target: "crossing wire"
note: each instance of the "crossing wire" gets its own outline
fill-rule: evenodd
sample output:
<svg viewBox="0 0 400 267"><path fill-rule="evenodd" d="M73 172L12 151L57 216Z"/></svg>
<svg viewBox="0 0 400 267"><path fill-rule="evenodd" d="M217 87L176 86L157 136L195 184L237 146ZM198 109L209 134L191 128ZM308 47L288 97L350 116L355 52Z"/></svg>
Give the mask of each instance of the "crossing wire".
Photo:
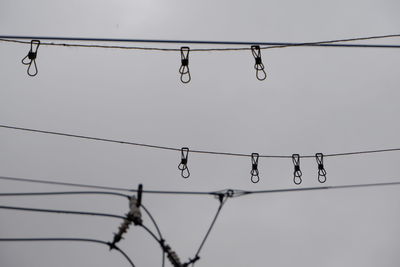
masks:
<svg viewBox="0 0 400 267"><path fill-rule="evenodd" d="M226 193L230 191L233 192L227 197L236 197L245 195L258 194L277 193L311 191L317 190L340 189L348 189L372 187L391 186L395 186L400 185L400 182L395 181L395 182L370 183L364 184L359 184L324 186L316 187L294 188L277 189L259 190L249 190L231 189L227 189L216 191L175 191L153 190L143 190L143 193L153 194L182 195L207 195L218 196ZM19 178L0 176L0 180L5 180L21 182L37 183L55 185L65 186L82 187L89 188L87 187L100 188L119 191L113 187L112 187L83 184L60 182L41 180L23 178ZM10 195L15 196L31 193L4 193L4 196ZM127 189L121 188L122 191L137 192L137 189ZM56 192L51 192L52 194L56 194Z"/></svg>
<svg viewBox="0 0 400 267"><path fill-rule="evenodd" d="M259 49L267 49L293 47L299 46L324 47L342 47L365 48L400 48L400 45L385 45L363 44L340 44L346 42L360 41L400 37L400 34L391 34L389 35L384 35L352 38L331 40L311 42L260 42L256 41L252 42L230 41L216 41L182 40L164 40L142 39L101 38L68 37L33 36L1 35L0 37L0 41L7 42L29 44L30 42L20 40L42 40L65 41L79 41L102 42L138 43L190 44L225 45L248 45L246 46L256 45L263 46ZM177 52L181 49L173 48L147 47L129 46L106 45L84 44L41 42L41 45L55 46L72 47L100 48L119 49L125 49L159 51L170 51ZM203 48L191 49L191 51L198 52L223 51L232 51L251 50L251 47L241 47L239 48Z"/></svg>
<svg viewBox="0 0 400 267"><path fill-rule="evenodd" d="M87 242L101 244L108 246L110 249L115 249L121 253L126 259L132 267L136 267L128 255L125 252L115 245L112 245L111 243L100 240L95 239L81 238L68 238L58 237L56 238L0 238L0 242L49 242L47 241L54 242L56 241L61 242Z"/></svg>

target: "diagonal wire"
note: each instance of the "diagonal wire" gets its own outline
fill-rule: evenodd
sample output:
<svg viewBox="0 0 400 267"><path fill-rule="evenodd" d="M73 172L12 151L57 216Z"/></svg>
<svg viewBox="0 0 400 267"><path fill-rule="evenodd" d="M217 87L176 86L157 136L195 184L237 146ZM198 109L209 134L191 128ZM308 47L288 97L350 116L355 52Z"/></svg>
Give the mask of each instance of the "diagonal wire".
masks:
<svg viewBox="0 0 400 267"><path fill-rule="evenodd" d="M115 249L118 251L125 257L132 267L136 267L128 255L125 252L115 245L112 245L111 243L100 240L84 238L0 238L0 242L35 242L46 241L55 242L53 241L67 242L71 241L76 242L88 242L101 244L106 245L110 247L110 249Z"/></svg>
<svg viewBox="0 0 400 267"><path fill-rule="evenodd" d="M69 137L97 141L105 142L144 147L163 150L177 151L181 151L181 148L178 148L141 143L118 140L96 137L66 133L51 131L26 128L12 126L0 124L0 128L3 128L38 133ZM400 151L400 148L390 148L386 149L368 150L363 151L343 152L340 153L324 154L324 157L329 157L348 156L353 155L368 154L388 152ZM214 151L196 150L190 150L191 153L205 154L220 155L228 156L245 157L251 157L251 153L247 154L243 153L221 152ZM292 155L261 155L260 153L259 158L284 158L288 159L292 158ZM315 154L313 155L303 155L299 158L315 158Z"/></svg>
<svg viewBox="0 0 400 267"><path fill-rule="evenodd" d="M60 182L43 180L23 178L10 177L0 176L0 180L5 180L21 182L37 183L44 184L64 186L78 187L87 188L91 188L109 190L121 191L132 192L137 192L137 189L115 188L117 187L101 186L84 184L74 183ZM173 191L147 190L143 190L143 193L157 194L186 195L216 195L220 192L207 192L185 191Z"/></svg>
<svg viewBox="0 0 400 267"><path fill-rule="evenodd" d="M210 233L213 228L216 221L219 215L221 210L226 202L228 198L226 197L223 198L225 199L222 199L215 215L210 226L209 227L198 249L196 253L194 259L198 258L201 251Z"/></svg>
<svg viewBox="0 0 400 267"><path fill-rule="evenodd" d="M126 198L129 198L129 196L124 194L115 192L95 191L65 191L61 192L27 192L7 193L0 193L0 197L15 196L17 197L22 196L37 196L54 195L58 196L59 195L107 195L118 196Z"/></svg>
<svg viewBox="0 0 400 267"><path fill-rule="evenodd" d="M161 233L160 229L154 218L147 208L142 204L141 205L141 206L152 222L155 227L157 232L159 236L159 239L162 240L163 238L162 234Z"/></svg>
<svg viewBox="0 0 400 267"><path fill-rule="evenodd" d="M400 185L400 182L388 182L384 183L379 183L361 184L341 185L331 186L313 187L303 188L299 188L277 189L267 190L245 191L241 191L241 193L239 196L254 194L262 194L275 193L296 192L314 191L316 190L341 189L345 189L364 188L371 187L392 186L396 186Z"/></svg>
<svg viewBox="0 0 400 267"><path fill-rule="evenodd" d="M26 211L36 212L53 213L71 214L78 215L98 216L104 217L108 217L121 219L125 219L126 217L118 215L103 213L85 212L81 211L61 210L46 209L30 208L25 207L7 206L1 205L0 208L1 209L15 210Z"/></svg>
<svg viewBox="0 0 400 267"><path fill-rule="evenodd" d="M400 45L384 45L362 44L341 44L339 43L348 42L359 41L400 37L400 34L392 34L388 35L384 35L352 38L331 40L311 42L290 43L286 42L258 42L222 41L206 41L184 40L162 40L140 39L123 39L99 38L60 37L36 36L0 36L0 41L27 44L31 42L18 40L19 39L31 39L66 41L80 41L103 42L120 42L143 43L158 43L181 44L206 44L229 45L263 45L262 49L284 48L288 47L305 46L339 47L375 48L400 48ZM116 49L145 50L154 51L177 52L181 49L173 48L147 47L129 46L105 45L83 44L57 43L51 42L41 42L41 45L71 47L101 48ZM223 51L237 51L250 50L250 47L240 47L238 48L205 48L191 49L191 51L198 52Z"/></svg>

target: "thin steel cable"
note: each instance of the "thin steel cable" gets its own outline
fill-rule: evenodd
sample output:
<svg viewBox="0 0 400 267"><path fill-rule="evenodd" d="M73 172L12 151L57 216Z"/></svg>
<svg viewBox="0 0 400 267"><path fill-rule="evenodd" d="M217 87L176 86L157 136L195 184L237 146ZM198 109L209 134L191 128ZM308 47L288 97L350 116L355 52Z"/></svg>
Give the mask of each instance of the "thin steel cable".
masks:
<svg viewBox="0 0 400 267"><path fill-rule="evenodd" d="M154 218L150 212L148 210L142 203L141 206L152 222L155 227L157 232L158 232L159 238L161 241L163 238L163 237L161 233L160 229Z"/></svg>
<svg viewBox="0 0 400 267"><path fill-rule="evenodd" d="M313 191L318 190L339 189L348 189L361 188L372 187L391 186L400 185L400 182L387 182L385 183L381 183L361 184L343 185L331 186L313 187L303 188L299 188L277 189L267 190L245 191L241 191L241 194L237 196L240 196L254 194L263 194L274 193L295 192Z"/></svg>
<svg viewBox="0 0 400 267"><path fill-rule="evenodd" d="M64 242L62 241L84 242L88 242L101 244L106 245L111 248L115 249L118 251L125 257L132 267L136 267L128 255L125 252L115 245L111 246L111 243L100 240L84 238L0 238L0 242L30 242L51 241L57 241Z"/></svg>
<svg viewBox="0 0 400 267"><path fill-rule="evenodd" d="M140 225L138 226L140 226L147 232L156 240L158 244L162 245L162 241L158 238L157 237L148 227L142 224Z"/></svg>
<svg viewBox="0 0 400 267"><path fill-rule="evenodd" d="M15 40L16 39L30 39L68 41L80 41L103 42L120 42L143 43L158 43L181 44L199 44L234 45L245 45L249 46L254 45L263 45L262 49L268 49L301 46L312 46L335 47L347 47L370 48L400 48L400 45L383 45L361 44L339 44L337 43L347 42L400 37L400 34L392 34L390 35L386 35L362 37L351 38L312 42L293 43L283 42L255 42L221 41L206 41L184 40L161 40L139 39L95 38L63 37L33 36L0 36L0 41L7 42L21 43L25 44L30 42L25 41ZM105 48L116 49L152 50L157 51L180 51L180 49L174 48L144 47L131 46L126 46L83 44L72 44L48 42L41 42L42 45L73 47ZM241 47L239 48L205 48L191 49L191 51L198 52L223 51L233 51L250 50L250 47Z"/></svg>
<svg viewBox="0 0 400 267"><path fill-rule="evenodd" d="M0 128L4 128L8 129L38 133L69 137L89 140L105 142L116 143L128 145L144 147L163 150L177 151L181 151L182 148L178 148L148 144L118 140L103 138L88 136L65 133L27 128L18 127L0 124ZM400 151L400 148L390 148L388 149L382 149L361 151L347 152L327 154L324 153L324 157L332 157L345 156L367 154L389 152ZM191 153L205 154L220 155L228 156L247 157L251 157L252 152L247 154L241 153L222 152L199 150L190 150ZM260 153L259 157L264 158L282 158L291 159L293 155L261 155ZM300 155L300 158L315 158L315 154L313 155Z"/></svg>
<svg viewBox="0 0 400 267"><path fill-rule="evenodd" d="M157 232L159 236L159 243L161 247L162 245L162 240L164 240L164 239L161 232L159 227L157 223L152 215L146 207L142 204L141 205L141 206L152 222L155 227ZM165 253L163 248L161 252L162 254L162 267L166 266L165 265Z"/></svg>
<svg viewBox="0 0 400 267"><path fill-rule="evenodd" d="M5 180L21 182L36 183L54 185L75 187L90 188L109 190L122 191L133 192L137 192L137 189L116 188L114 187L102 186L83 184L74 183L60 182L32 179L22 178L8 177L0 176L0 180ZM148 190L143 190L143 193L158 194L184 195L216 195L220 192L206 192L184 191L170 191Z"/></svg>
<svg viewBox="0 0 400 267"><path fill-rule="evenodd" d="M62 195L107 195L118 196L126 198L129 198L129 196L124 194L115 192L89 191L65 191L61 192L22 192L4 193L0 193L0 197L14 196L18 197L25 196L38 196L53 195L57 196Z"/></svg>
<svg viewBox="0 0 400 267"><path fill-rule="evenodd" d="M335 189L358 188L366 187L385 186L389 186L400 185L400 182L387 182L383 183L360 184L346 185L330 186L316 187L296 188L280 189L264 190L252 191L236 189L228 189L216 191L209 192L205 191L169 191L147 190L143 190L143 193L161 194L182 195L211 195L216 196L221 194L230 190L233 192L231 197L236 197L244 195L262 193L276 193L298 191L322 190L329 189ZM21 178L5 177L0 176L0 180L9 180L21 182L39 183L50 184L56 184L62 186L90 187L92 186L88 185L71 184L67 183L47 181ZM125 191L137 192L136 189L129 190L125 189L121 189ZM108 186L104 188L109 188Z"/></svg>
<svg viewBox="0 0 400 267"><path fill-rule="evenodd" d="M43 180L33 179L22 178L10 177L0 176L1 181L2 180L8 180L12 181L23 182L36 183L53 185L64 186L78 187L85 188L100 189L107 190L124 191L129 192L133 192L132 190L124 188L120 188L104 186L91 185L75 183L60 182Z"/></svg>
<svg viewBox="0 0 400 267"><path fill-rule="evenodd" d="M61 210L46 209L30 208L25 207L7 206L2 205L1 204L0 209L16 210L23 211L39 212L48 213L57 213L68 214L90 216L95 216L108 217L122 219L126 219L126 217L118 215L111 214L105 213L101 213L87 212L81 211Z"/></svg>
<svg viewBox="0 0 400 267"><path fill-rule="evenodd" d="M226 202L228 198L226 197L224 197L220 203L220 204L216 213L209 228L208 228L207 232L202 241L196 253L195 258L198 258L201 251L211 231L212 230L215 223L219 215L221 210Z"/></svg>

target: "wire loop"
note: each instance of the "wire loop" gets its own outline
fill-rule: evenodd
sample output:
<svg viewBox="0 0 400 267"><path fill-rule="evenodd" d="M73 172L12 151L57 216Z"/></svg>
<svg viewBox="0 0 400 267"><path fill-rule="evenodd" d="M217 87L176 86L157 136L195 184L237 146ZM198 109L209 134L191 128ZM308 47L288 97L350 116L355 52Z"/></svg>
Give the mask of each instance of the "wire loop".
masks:
<svg viewBox="0 0 400 267"><path fill-rule="evenodd" d="M298 185L302 183L302 177L301 179L302 173L300 169L300 155L298 154L294 154L292 155L292 159L294 166L294 176L293 180L296 185Z"/></svg>
<svg viewBox="0 0 400 267"><path fill-rule="evenodd" d="M184 83L189 83L191 79L191 77L189 69L189 56L190 48L188 47L181 47L180 51L181 53L181 65L179 69L179 73L181 74L180 80Z"/></svg>
<svg viewBox="0 0 400 267"><path fill-rule="evenodd" d="M181 175L183 178L187 178L191 175L190 174L189 170L187 166L188 158L189 149L188 147L184 147L182 148L181 149L181 161L179 165L178 164L178 169L181 170Z"/></svg>
<svg viewBox="0 0 400 267"><path fill-rule="evenodd" d="M31 40L30 47L30 49L27 55L23 58L21 62L25 65L29 65L28 69L27 70L27 74L32 77L37 75L38 71L38 69L36 63L37 52L40 45L40 40ZM32 65L33 63L34 68L33 70L31 69Z"/></svg>
<svg viewBox="0 0 400 267"><path fill-rule="evenodd" d="M256 71L256 75L257 79L261 81L266 79L267 76L265 71L264 69L264 65L262 62L261 55L261 51L260 46L256 45L252 45L251 48L252 54L255 60L255 63L254 68Z"/></svg>
<svg viewBox="0 0 400 267"><path fill-rule="evenodd" d="M251 181L254 183L258 183L260 179L259 176L258 164L259 154L257 153L252 153L251 155L252 169L250 173L251 175Z"/></svg>
<svg viewBox="0 0 400 267"><path fill-rule="evenodd" d="M315 156L317 162L318 168L318 181L321 183L325 183L326 181L326 175L327 173L324 167L323 160L323 154L321 153L316 153Z"/></svg>

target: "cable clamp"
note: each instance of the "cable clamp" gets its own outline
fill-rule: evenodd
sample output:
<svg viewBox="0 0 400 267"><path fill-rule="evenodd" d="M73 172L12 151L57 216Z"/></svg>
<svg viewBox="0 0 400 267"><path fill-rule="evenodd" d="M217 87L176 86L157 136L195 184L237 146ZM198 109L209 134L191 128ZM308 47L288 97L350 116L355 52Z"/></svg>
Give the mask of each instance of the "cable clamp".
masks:
<svg viewBox="0 0 400 267"><path fill-rule="evenodd" d="M185 267L190 266L188 265L193 264L197 262L200 258L197 254L193 259L190 259L190 257L188 262L183 264L182 266Z"/></svg>
<svg viewBox="0 0 400 267"><path fill-rule="evenodd" d="M190 176L190 173L187 165L188 161L189 148L188 147L185 147L181 148L181 161L179 165L178 164L178 169L181 170L181 176L186 179L187 178Z"/></svg>
<svg viewBox="0 0 400 267"><path fill-rule="evenodd" d="M260 179L259 177L258 164L259 154L257 153L252 153L251 155L252 169L250 173L251 175L251 181L254 183L258 183Z"/></svg>
<svg viewBox="0 0 400 267"><path fill-rule="evenodd" d="M226 190L222 190L214 192L213 195L214 193L216 198L217 197L221 194L223 194L225 197L230 198L241 196L247 194L247 191L234 189L224 189Z"/></svg>
<svg viewBox="0 0 400 267"><path fill-rule="evenodd" d="M292 159L294 166L294 176L293 180L296 185L298 185L302 183L302 178L301 180L302 173L300 169L300 155L298 154L294 154L292 155Z"/></svg>
<svg viewBox="0 0 400 267"><path fill-rule="evenodd" d="M114 242L110 243L112 242L107 242L107 245L109 245L109 250L111 251L113 249L117 249L117 247Z"/></svg>
<svg viewBox="0 0 400 267"><path fill-rule="evenodd" d="M321 183L325 183L326 181L326 175L327 173L324 167L323 158L323 154L321 153L316 153L315 156L317 162L318 168L318 181Z"/></svg>
<svg viewBox="0 0 400 267"><path fill-rule="evenodd" d="M181 47L180 51L181 53L181 65L179 69L179 73L181 74L180 80L184 83L189 83L191 79L191 77L189 69L189 56L190 48L188 47Z"/></svg>
<svg viewBox="0 0 400 267"><path fill-rule="evenodd" d="M256 75L257 79L261 81L266 79L267 76L265 71L264 68L265 68L261 58L261 51L260 46L256 45L252 45L251 48L252 54L255 60L255 63L254 68L256 71Z"/></svg>
<svg viewBox="0 0 400 267"><path fill-rule="evenodd" d="M25 65L29 65L27 70L27 74L32 77L37 75L38 71L38 69L36 64L37 52L40 45L40 40L31 40L30 47L30 49L27 55L23 58L21 62ZM33 70L31 67L33 62Z"/></svg>

